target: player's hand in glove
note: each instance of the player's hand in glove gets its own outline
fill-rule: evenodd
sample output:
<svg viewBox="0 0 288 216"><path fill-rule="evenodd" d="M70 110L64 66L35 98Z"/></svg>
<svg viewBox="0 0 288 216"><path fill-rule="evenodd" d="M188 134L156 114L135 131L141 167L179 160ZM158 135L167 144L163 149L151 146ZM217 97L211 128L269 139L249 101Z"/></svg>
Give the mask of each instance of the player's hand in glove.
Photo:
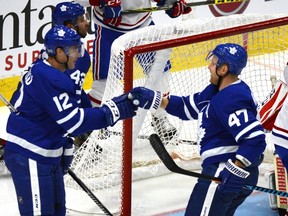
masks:
<svg viewBox="0 0 288 216"><path fill-rule="evenodd" d="M133 103L134 104L142 108L147 109L157 110L160 107L162 99L162 93L158 91L154 91L144 87L136 87L130 91L130 98L132 99Z"/></svg>
<svg viewBox="0 0 288 216"><path fill-rule="evenodd" d="M187 14L191 12L192 11L191 7L188 7L186 2L183 0L179 0L174 3L172 8L168 10L166 10L166 14L168 14L168 16L172 18L176 18L183 14Z"/></svg>
<svg viewBox="0 0 288 216"><path fill-rule="evenodd" d="M128 99L128 94L124 94L117 97L112 98L112 100L109 100L103 103L103 106L99 108L106 114L106 119L108 126L112 126L115 125L118 120L120 120L130 118L136 115L136 111L138 108L138 106L133 104L131 99L129 97Z"/></svg>
<svg viewBox="0 0 288 216"><path fill-rule="evenodd" d="M121 4L121 0L100 0L100 7L104 8L103 9L103 20L105 24L107 24L115 26L119 26L121 22L122 18L121 13L122 13Z"/></svg>
<svg viewBox="0 0 288 216"><path fill-rule="evenodd" d="M73 139L69 137L67 140L67 141L63 147L63 152L61 162L63 174L64 175L68 173L68 170L72 162L73 158L73 154L74 148L73 143L74 143Z"/></svg>
<svg viewBox="0 0 288 216"><path fill-rule="evenodd" d="M219 190L225 193L226 192L240 192L245 184L246 179L249 175L250 173L239 167L233 163L231 159L229 159L226 164L225 168L220 172L219 177L222 180L221 183L218 187Z"/></svg>

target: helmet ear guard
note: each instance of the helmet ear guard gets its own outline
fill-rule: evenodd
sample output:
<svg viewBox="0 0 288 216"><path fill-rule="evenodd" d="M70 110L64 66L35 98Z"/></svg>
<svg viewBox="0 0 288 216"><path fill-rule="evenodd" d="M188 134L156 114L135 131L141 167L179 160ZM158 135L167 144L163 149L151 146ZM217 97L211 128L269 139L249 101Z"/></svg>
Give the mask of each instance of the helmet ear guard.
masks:
<svg viewBox="0 0 288 216"><path fill-rule="evenodd" d="M216 47L212 52L212 54L216 56L218 58L217 65L219 67L224 64L227 64L229 71L231 74L240 75L242 70L246 67L247 61L247 53L245 49L241 46L237 44L227 43L225 44L221 44L217 46Z"/></svg>

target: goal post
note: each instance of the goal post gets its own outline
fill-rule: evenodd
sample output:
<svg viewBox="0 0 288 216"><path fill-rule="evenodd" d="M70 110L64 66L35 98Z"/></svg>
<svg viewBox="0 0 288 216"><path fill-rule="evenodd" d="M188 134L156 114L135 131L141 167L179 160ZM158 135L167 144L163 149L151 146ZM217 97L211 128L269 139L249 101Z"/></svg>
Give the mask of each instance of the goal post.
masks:
<svg viewBox="0 0 288 216"><path fill-rule="evenodd" d="M132 88L138 86L147 86L153 89L174 95L188 95L201 90L209 83L209 76L208 64L205 60L207 53L220 43L237 43L244 46L248 53L248 64L241 74L241 78L250 85L256 100L261 101L267 96L272 88L271 78L281 79L284 68L288 60L288 17L277 15L245 14L199 20L188 20L170 25L163 25L151 26L128 33L116 39L112 46L108 77L104 95L105 100L129 91ZM156 132L155 125L162 128L163 122L158 125L154 122L156 114L140 109L137 116L132 119L118 122L115 126L107 128L111 133L104 139L99 137L99 131L93 131L89 138L75 153L72 169L90 188L107 208L116 215L141 215L138 211L145 211L148 215L155 214L156 203L145 206L135 198L132 185L137 181L144 178L152 178L169 173L151 147L148 140L148 136ZM182 121L167 114L163 111L164 121L168 122L178 131L163 137L166 148L180 166L190 169L200 169L199 150L197 143L197 133L203 133L203 131L197 131L197 121ZM68 190L81 191L67 176L65 182ZM89 209L90 213L101 212L97 209ZM68 201L67 208L76 208L75 205L71 206ZM268 154L272 154L273 144ZM140 204L141 210L136 209ZM148 187L146 193L150 193Z"/></svg>

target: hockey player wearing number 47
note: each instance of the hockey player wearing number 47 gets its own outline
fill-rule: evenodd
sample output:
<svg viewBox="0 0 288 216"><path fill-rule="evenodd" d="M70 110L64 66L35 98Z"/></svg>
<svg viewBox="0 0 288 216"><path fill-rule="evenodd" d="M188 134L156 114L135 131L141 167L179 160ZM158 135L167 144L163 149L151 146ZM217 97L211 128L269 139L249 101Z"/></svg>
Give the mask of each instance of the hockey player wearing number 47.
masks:
<svg viewBox="0 0 288 216"><path fill-rule="evenodd" d="M221 184L202 179L198 179L193 190L186 209L185 216L219 216L233 216L236 210L253 191L242 188L246 184L256 185L259 173L258 168L263 159L263 155L266 145L264 132L260 123L256 118L257 113L256 104L254 100L250 89L247 84L238 77L247 64L247 55L246 51L241 45L228 43L219 45L206 57L212 61L208 67L211 73L210 84L201 92L188 96L177 96L171 95L170 98L162 98L161 107L165 109L169 114L176 116L184 120L198 119L199 123L198 134L202 164L202 174L222 178ZM140 107L150 108L156 95L161 96L161 93L152 91L145 88L139 87L143 91L142 96L139 96ZM133 94L136 99L138 94ZM147 95L144 99L143 95Z"/></svg>
<svg viewBox="0 0 288 216"><path fill-rule="evenodd" d="M10 114L8 120L6 128L7 134L7 142L5 148L4 157L7 167L11 173L17 195L18 204L19 210L21 215L30 216L37 215L62 216L66 215L64 182L63 175L65 171L61 163L62 155L73 153L73 149L65 149L64 153L64 148L70 140L67 136L68 134L77 135L90 131L114 125L117 121L135 116L137 108L128 97L127 93L107 101L99 108L80 108L78 102L79 97L75 93L75 85L69 76L64 73L67 69L73 69L78 58L83 55L83 45L76 31L65 26L58 25L48 31L44 39L44 44L49 57L45 60L33 64L29 71L22 76L21 82L20 95L13 105L18 111Z"/></svg>

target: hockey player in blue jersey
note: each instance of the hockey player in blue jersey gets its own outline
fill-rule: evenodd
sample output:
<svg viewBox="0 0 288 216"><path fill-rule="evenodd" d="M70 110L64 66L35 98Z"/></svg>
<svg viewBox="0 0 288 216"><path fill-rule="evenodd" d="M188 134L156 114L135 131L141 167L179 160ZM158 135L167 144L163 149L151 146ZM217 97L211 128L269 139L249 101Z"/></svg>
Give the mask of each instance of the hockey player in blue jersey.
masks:
<svg viewBox="0 0 288 216"><path fill-rule="evenodd" d="M161 105L169 114L176 116L184 120L198 119L199 123L198 134L198 142L200 146L200 152L202 164L202 174L222 178L221 184L202 179L199 179L194 188L187 206L185 216L213 215L230 216L234 215L235 211L253 191L242 188L246 184L256 185L259 173L258 168L263 159L263 153L266 147L265 136L261 124L257 121L256 116L257 112L256 105L249 87L245 82L238 77L245 66L247 62L247 55L246 51L242 46L235 44L228 43L219 45L207 56L211 61L208 67L211 73L210 84L201 92L188 96L175 96L171 95L170 98L163 98ZM150 90L139 87L143 92L146 98L141 98L140 107L148 108L156 93Z"/></svg>
<svg viewBox="0 0 288 216"><path fill-rule="evenodd" d="M64 25L77 31L81 38L85 38L87 34L88 29L90 20L90 16L85 10L83 6L75 2L61 2L56 5L52 14L52 21L54 25ZM75 85L75 93L80 96L78 103L83 108L92 107L91 102L83 88L83 84L90 67L91 63L90 55L85 48L84 56L78 58L74 69L70 70L66 70L65 73L70 76L70 78L74 81ZM74 142L75 146L78 147L82 145L82 143L86 141L91 132L88 132L75 137Z"/></svg>
<svg viewBox="0 0 288 216"><path fill-rule="evenodd" d="M52 21L54 25L64 25L75 30L82 37L80 38L85 38L87 34L88 29L90 20L90 16L85 10L83 6L77 3L73 2L61 2L56 5L52 13ZM86 76L89 70L91 63L90 56L86 48L83 57L78 58L74 69L70 70L66 70L65 73L74 81L75 85L75 94L79 95L79 101L78 99L79 106L83 108L92 107L91 102L83 88L83 84ZM78 147L86 140L91 132L85 133L75 137L74 142L75 146ZM40 55L36 61L41 61L47 58L47 54L43 48Z"/></svg>
<svg viewBox="0 0 288 216"><path fill-rule="evenodd" d="M90 18L87 12L86 14L83 6L77 3L73 2L61 2L56 5L54 10L52 14L52 21L54 25L64 25L77 31L81 38L85 38L88 30ZM90 67L91 63L90 56L86 48L83 57L79 57L77 61L74 69L70 70L66 70L65 73L69 75L72 80L74 81L76 90L76 94L80 96L81 94L81 100L79 100L80 107L92 107L90 100L85 92L82 87L87 73Z"/></svg>
<svg viewBox="0 0 288 216"><path fill-rule="evenodd" d="M133 105L127 94L122 95L106 102L99 108L81 108L78 103L79 97L75 93L75 83L64 73L67 69L71 70L74 68L78 58L83 55L84 48L79 35L76 31L65 26L58 25L48 31L44 39L45 48L49 56L47 60L39 61L32 65L28 72L24 74L21 79L22 84L20 89L20 93L13 105L18 111L10 114L8 120L6 128L7 132L7 142L5 148L4 158L8 169L11 173L17 195L18 204L19 210L21 215L29 216L36 215L46 215L63 216L66 214L65 201L65 193L63 175L67 170L65 157L73 154L73 148L65 148L71 145L71 140L66 136L69 134L75 136L90 131L113 125L118 121L122 119L130 118L136 115L137 106Z"/></svg>

